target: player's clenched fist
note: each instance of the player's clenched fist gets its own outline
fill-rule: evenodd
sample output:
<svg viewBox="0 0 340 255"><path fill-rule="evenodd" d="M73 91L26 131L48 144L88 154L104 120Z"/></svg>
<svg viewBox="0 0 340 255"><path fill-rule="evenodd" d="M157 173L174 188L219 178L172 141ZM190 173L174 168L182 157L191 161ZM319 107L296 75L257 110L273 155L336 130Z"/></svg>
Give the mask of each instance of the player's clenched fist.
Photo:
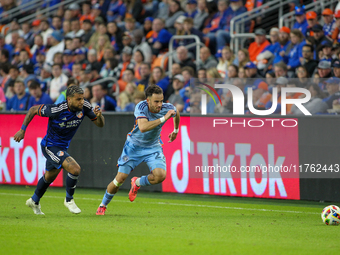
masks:
<svg viewBox="0 0 340 255"><path fill-rule="evenodd" d="M164 117L165 117L166 120L170 119L170 118L176 114L177 113L173 110L169 110Z"/></svg>
<svg viewBox="0 0 340 255"><path fill-rule="evenodd" d="M93 110L97 117L100 117L102 114L102 112L99 106L97 106L93 109L95 110Z"/></svg>

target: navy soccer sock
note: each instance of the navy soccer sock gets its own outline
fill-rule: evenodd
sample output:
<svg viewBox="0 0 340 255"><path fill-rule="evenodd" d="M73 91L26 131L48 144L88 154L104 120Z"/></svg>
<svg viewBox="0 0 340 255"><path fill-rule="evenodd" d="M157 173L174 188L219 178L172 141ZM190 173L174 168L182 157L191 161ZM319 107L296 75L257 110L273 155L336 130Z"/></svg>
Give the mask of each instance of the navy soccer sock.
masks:
<svg viewBox="0 0 340 255"><path fill-rule="evenodd" d="M35 191L33 197L32 195L32 200L38 205L41 198L44 194L51 183L47 182L44 176L44 174L39 180Z"/></svg>
<svg viewBox="0 0 340 255"><path fill-rule="evenodd" d="M66 183L66 202L70 202L73 198L73 197L75 190L78 178L78 175L74 175L70 173L67 174Z"/></svg>

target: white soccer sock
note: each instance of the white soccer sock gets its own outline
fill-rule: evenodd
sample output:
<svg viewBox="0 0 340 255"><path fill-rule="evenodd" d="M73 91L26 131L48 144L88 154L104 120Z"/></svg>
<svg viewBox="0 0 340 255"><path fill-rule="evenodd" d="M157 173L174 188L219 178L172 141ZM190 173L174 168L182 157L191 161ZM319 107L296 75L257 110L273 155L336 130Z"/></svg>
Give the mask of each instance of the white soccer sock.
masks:
<svg viewBox="0 0 340 255"><path fill-rule="evenodd" d="M140 185L140 179L142 178L138 178L135 183L139 188Z"/></svg>

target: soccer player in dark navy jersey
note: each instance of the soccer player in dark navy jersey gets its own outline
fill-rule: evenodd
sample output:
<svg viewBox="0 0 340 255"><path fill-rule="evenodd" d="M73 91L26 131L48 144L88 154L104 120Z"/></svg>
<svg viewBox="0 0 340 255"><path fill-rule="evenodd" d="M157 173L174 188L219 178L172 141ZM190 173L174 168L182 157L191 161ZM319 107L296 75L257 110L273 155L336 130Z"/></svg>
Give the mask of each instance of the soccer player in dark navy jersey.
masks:
<svg viewBox="0 0 340 255"><path fill-rule="evenodd" d="M44 104L31 107L25 118L21 129L15 134L14 139L18 143L24 138L26 129L28 125L36 114L42 117L49 117L47 133L41 143L42 151L46 159L46 172L39 180L35 191L32 197L26 201L26 205L33 209L34 214L43 214L39 201L46 191L49 186L56 178L62 168L68 172L66 180L66 197L64 204L71 212L77 214L81 212L75 203L73 197L78 177L81 169L77 162L66 152L72 139L85 116L89 117L98 127L103 127L105 123L99 105L93 109L89 102L84 100L84 93L82 89L77 86L71 86L67 88L66 97L66 101L59 104Z"/></svg>
<svg viewBox="0 0 340 255"><path fill-rule="evenodd" d="M129 194L129 198L132 203L135 199L138 191L141 186L155 185L164 181L166 176L166 160L163 153L162 144L160 137L161 130L166 121L173 118L174 126L173 132L169 134L169 143L175 140L179 131L180 115L176 107L169 103L163 103L163 91L158 85L149 86L145 91L147 99L141 102L136 105L134 114L136 119L133 130L129 133L121 155L118 161L118 172L114 180L108 184L107 189L104 195L102 202L97 210L96 215L105 215L106 208L119 188L134 168L142 162L147 164L151 173L143 176L139 178L134 176L131 180L131 188Z"/></svg>

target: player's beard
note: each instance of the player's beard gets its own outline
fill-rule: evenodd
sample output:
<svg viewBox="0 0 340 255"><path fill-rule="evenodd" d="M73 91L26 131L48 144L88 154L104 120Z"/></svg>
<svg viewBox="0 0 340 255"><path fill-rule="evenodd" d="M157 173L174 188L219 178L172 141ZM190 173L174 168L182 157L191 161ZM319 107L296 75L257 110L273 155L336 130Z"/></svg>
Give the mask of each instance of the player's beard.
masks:
<svg viewBox="0 0 340 255"><path fill-rule="evenodd" d="M82 111L82 108L84 107L78 108L80 107L72 105L70 107L69 105L69 109L73 112L80 111Z"/></svg>
<svg viewBox="0 0 340 255"><path fill-rule="evenodd" d="M160 107L159 109L156 107L152 107L152 112L157 113L159 113L161 109Z"/></svg>

